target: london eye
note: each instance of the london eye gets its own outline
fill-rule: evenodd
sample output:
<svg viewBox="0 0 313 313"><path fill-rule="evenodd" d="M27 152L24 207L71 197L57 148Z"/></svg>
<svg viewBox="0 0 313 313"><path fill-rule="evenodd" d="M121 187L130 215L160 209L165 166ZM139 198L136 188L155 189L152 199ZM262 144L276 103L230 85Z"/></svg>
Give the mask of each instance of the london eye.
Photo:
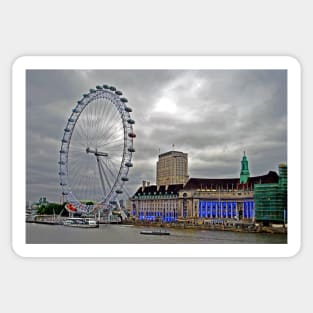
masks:
<svg viewBox="0 0 313 313"><path fill-rule="evenodd" d="M73 213L89 214L95 211L108 209L118 202L118 198L124 191L124 184L129 180L128 175L129 170L132 166L132 155L135 151L133 141L136 136L133 130L134 121L129 114L133 111L128 105L128 101L119 90L112 86L106 85L98 85L95 89L91 89L81 97L74 106L65 126L59 153L59 171L60 183L67 210Z"/></svg>

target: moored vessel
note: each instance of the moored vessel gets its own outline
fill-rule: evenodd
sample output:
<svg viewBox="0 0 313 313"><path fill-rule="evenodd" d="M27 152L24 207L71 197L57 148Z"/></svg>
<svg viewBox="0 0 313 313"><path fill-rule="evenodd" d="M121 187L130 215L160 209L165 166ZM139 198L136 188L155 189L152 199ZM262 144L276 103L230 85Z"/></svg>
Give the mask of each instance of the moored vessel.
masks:
<svg viewBox="0 0 313 313"><path fill-rule="evenodd" d="M88 218L68 218L64 220L63 225L66 226L72 227L89 228L97 228L99 227L99 223L94 219Z"/></svg>
<svg viewBox="0 0 313 313"><path fill-rule="evenodd" d="M166 231L150 231L146 230L148 231L141 231L140 234L145 235L170 235L170 232Z"/></svg>

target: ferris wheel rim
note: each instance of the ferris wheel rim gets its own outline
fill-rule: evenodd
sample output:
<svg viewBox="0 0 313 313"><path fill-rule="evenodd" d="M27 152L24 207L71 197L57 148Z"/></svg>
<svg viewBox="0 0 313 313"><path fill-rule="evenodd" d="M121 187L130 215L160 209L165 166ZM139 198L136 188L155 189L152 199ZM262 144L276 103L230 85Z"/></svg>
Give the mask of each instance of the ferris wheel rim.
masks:
<svg viewBox="0 0 313 313"><path fill-rule="evenodd" d="M136 136L133 131L133 126L134 122L131 118L130 113L133 111L128 107L126 98L122 97L122 92L111 86L105 85L101 86L99 85L94 89L90 89L88 93L84 94L74 107L70 116L67 121L61 142L61 147L59 159L59 170L60 184L62 188L62 195L67 197L69 201L77 211L85 213L90 213L100 206L108 206L111 202L116 201L118 194L120 194L123 187L126 182L129 170L132 165L131 161L133 152L135 152L133 145L133 140ZM78 200L69 183L69 173L68 158L72 136L75 130L75 126L84 110L94 101L98 99L102 99L109 100L114 106L119 113L123 129L123 148L121 160L118 172L115 180L109 191L101 201L91 205L84 204L79 200Z"/></svg>

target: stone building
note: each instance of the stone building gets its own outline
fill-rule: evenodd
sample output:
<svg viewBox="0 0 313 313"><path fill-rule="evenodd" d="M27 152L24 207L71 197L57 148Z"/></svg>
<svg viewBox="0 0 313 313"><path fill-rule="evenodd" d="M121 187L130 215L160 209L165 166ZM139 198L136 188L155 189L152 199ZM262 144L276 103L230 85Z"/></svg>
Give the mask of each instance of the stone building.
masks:
<svg viewBox="0 0 313 313"><path fill-rule="evenodd" d="M184 184L188 181L188 154L182 152L176 151L170 151L159 155L159 160L157 161L156 172L156 184L159 186L165 185Z"/></svg>
<svg viewBox="0 0 313 313"><path fill-rule="evenodd" d="M183 188L179 193L179 199L182 199L181 210L179 216L183 218L233 219L238 220L253 220L255 216L254 195L254 185L258 183L262 184L267 183L273 183L278 181L278 176L276 172L271 171L265 175L253 177L249 177L246 183L240 183L240 178L224 178L218 179L190 178Z"/></svg>
<svg viewBox="0 0 313 313"><path fill-rule="evenodd" d="M135 217L140 220L144 220L155 221L160 220L165 222L169 222L176 221L179 216L179 191L183 189L183 184L177 184L173 185L164 186L151 185L147 186L143 185L136 191L135 195L131 198L132 204L132 209L131 213L133 217Z"/></svg>
<svg viewBox="0 0 313 313"><path fill-rule="evenodd" d="M241 171L238 178L191 178L184 183L179 184L149 185L145 183L137 190L131 199L132 205L131 215L135 218L141 220L172 222L179 221L194 220L231 220L243 220L252 221L255 219L254 188L255 184L277 184L279 179L278 173L270 171L265 175L250 177L247 156L244 154L241 164Z"/></svg>

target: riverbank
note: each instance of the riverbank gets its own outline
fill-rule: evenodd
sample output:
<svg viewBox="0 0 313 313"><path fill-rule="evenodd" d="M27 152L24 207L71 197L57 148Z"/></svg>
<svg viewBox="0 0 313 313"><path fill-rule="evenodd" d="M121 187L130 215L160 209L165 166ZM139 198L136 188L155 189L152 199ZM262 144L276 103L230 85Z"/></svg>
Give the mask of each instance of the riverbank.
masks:
<svg viewBox="0 0 313 313"><path fill-rule="evenodd" d="M108 222L101 222L98 224L112 224L129 225L150 227L180 229L208 230L213 231L225 231L229 232L250 233L259 233L282 234L287 234L287 227L283 225L264 226L260 224L249 222L239 221L241 222L233 221L224 221L220 220L216 221L209 221L195 223L190 221L182 221L170 223L165 223L149 221L129 220L125 220L118 223L116 221ZM42 217L35 220L27 220L28 223L44 224L53 225L63 225L63 218L55 219L51 216L47 217L44 218Z"/></svg>
<svg viewBox="0 0 313 313"><path fill-rule="evenodd" d="M137 226L154 227L162 228L185 229L205 230L214 231L227 231L231 232L252 233L261 233L282 234L287 234L287 228L282 225L268 226L263 226L258 224L252 223L229 223L203 224L181 223L163 223L140 221L134 221L130 222L124 222L130 224Z"/></svg>

